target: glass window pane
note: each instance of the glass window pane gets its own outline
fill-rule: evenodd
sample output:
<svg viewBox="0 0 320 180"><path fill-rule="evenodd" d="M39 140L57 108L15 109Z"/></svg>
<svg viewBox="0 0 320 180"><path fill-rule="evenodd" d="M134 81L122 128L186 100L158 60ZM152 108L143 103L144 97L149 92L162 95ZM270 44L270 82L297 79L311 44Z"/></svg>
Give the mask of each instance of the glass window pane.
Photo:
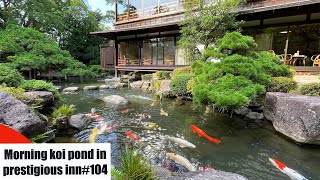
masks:
<svg viewBox="0 0 320 180"><path fill-rule="evenodd" d="M128 65L139 65L140 63L140 48L139 41L129 41L128 44L127 48L126 57L125 57L127 61Z"/></svg>
<svg viewBox="0 0 320 180"><path fill-rule="evenodd" d="M157 57L157 39L147 39L143 41L143 57L142 61L143 65L156 65Z"/></svg>
<svg viewBox="0 0 320 180"><path fill-rule="evenodd" d="M179 47L179 46L176 47L175 58L175 65L189 65L185 59L184 56L184 50L180 48ZM179 35L176 39L177 43L179 41L181 37Z"/></svg>
<svg viewBox="0 0 320 180"><path fill-rule="evenodd" d="M117 3L117 21L127 20L127 18L128 16L127 17L128 7L127 9L128 5L127 7L128 3L128 0L119 0Z"/></svg>
<svg viewBox="0 0 320 180"><path fill-rule="evenodd" d="M173 65L174 63L175 55L174 38L175 37L164 37L166 38L162 38L162 40L164 47L164 64L167 65Z"/></svg>
<svg viewBox="0 0 320 180"><path fill-rule="evenodd" d="M126 55L126 51L127 43L125 42L120 42L118 45L118 64L119 66L123 66L127 65L126 58L125 60Z"/></svg>

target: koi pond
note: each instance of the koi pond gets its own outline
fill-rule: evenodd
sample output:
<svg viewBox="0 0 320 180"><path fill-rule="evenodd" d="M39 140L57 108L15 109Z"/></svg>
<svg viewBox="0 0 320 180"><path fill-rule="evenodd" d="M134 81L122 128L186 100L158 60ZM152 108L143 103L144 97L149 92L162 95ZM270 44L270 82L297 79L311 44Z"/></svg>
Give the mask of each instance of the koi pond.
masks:
<svg viewBox="0 0 320 180"><path fill-rule="evenodd" d="M142 90L122 89L118 90L114 89L105 89L107 90L81 91L76 94L62 95L66 99L66 103L75 105L77 109L77 113L90 113L92 108L96 109L95 113L104 117L104 120L109 122L110 126L117 126L103 134L98 135L95 140L95 143L112 143L112 156L113 164L117 165L124 142L134 141L126 137L126 132L130 131L140 138L140 143L134 142L136 146L144 156L151 160L152 163L163 165L170 162L166 156L166 153L174 152L186 158L196 167L209 167L220 170L237 173L242 175L249 179L255 180L260 179L266 180L283 179L290 179L286 175L282 173L269 162L268 157L279 160L309 179L320 179L320 150L319 146L304 146L298 145L290 141L274 130L270 122L265 121L261 124L252 124L240 117L232 116L215 112L205 113L205 107L194 108L192 102L177 102L176 99L164 99L161 104L156 96L151 93ZM100 122L94 121L87 128L71 137L57 137L55 142L73 142L84 143L88 142L93 129ZM121 107L111 106L99 99L109 95L119 95L129 100L129 104ZM202 137L200 137L192 131L189 124L194 124L207 133L211 137L221 140L221 144L215 144ZM194 144L197 148L183 148L173 142L169 141L164 138L166 135L184 139ZM143 128L149 123L156 123L158 127L151 129ZM159 115L161 108L168 113L168 116ZM82 87L86 84L81 84L76 86ZM145 113L144 119L140 117Z"/></svg>

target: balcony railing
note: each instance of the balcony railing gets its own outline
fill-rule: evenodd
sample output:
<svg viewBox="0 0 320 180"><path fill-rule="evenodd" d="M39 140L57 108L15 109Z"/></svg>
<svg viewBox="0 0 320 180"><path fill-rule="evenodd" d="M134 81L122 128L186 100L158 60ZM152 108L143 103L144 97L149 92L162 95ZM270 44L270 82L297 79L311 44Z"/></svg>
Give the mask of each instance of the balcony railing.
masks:
<svg viewBox="0 0 320 180"><path fill-rule="evenodd" d="M244 4L239 7L238 11L241 13L249 12L253 11L254 12L270 10L285 8L289 8L290 7L306 5L310 4L319 3L319 0L251 0Z"/></svg>
<svg viewBox="0 0 320 180"><path fill-rule="evenodd" d="M183 10L183 4L184 0L176 0L178 1L174 1L162 4L158 6L148 7L141 9L136 10L132 10L132 9L124 13L120 14L117 15L116 20L117 22L133 20L135 19L147 17L151 17L157 15Z"/></svg>

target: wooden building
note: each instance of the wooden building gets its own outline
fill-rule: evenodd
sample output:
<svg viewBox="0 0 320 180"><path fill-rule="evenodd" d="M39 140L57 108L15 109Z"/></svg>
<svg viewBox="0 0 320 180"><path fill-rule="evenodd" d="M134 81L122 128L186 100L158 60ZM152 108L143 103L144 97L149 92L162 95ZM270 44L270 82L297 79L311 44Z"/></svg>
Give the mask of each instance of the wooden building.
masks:
<svg viewBox="0 0 320 180"><path fill-rule="evenodd" d="M180 37L179 28L179 23L184 17L183 0L122 0L115 4L115 29L107 32L93 32L93 34L115 40L115 47L101 47L101 64L105 67L112 69L123 71L143 71L172 70L177 67L188 65L183 56L183 50L176 45ZM238 19L246 22L243 25L244 33L253 36L259 45L258 50L274 50L276 54L292 54L298 51L310 58L312 55L320 53L320 0L247 0L247 2L239 7L239 12Z"/></svg>

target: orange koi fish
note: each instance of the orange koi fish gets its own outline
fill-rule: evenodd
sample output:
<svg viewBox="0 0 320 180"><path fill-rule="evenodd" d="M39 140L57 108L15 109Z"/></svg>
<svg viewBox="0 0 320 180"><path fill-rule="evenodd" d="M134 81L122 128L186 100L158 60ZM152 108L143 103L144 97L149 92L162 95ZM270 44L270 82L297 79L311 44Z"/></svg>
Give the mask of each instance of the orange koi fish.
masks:
<svg viewBox="0 0 320 180"><path fill-rule="evenodd" d="M193 124L191 124L191 127L193 132L198 134L200 138L202 136L208 140L216 144L218 144L222 141L213 138L208 135L202 130L198 128L198 127Z"/></svg>
<svg viewBox="0 0 320 180"><path fill-rule="evenodd" d="M129 138L130 138L134 140L135 141L139 141L139 138L134 134L130 131L126 133L128 139Z"/></svg>
<svg viewBox="0 0 320 180"><path fill-rule="evenodd" d="M101 121L105 119L100 115L93 113L89 113L91 114L87 114L87 116L91 117L97 120L100 120Z"/></svg>

